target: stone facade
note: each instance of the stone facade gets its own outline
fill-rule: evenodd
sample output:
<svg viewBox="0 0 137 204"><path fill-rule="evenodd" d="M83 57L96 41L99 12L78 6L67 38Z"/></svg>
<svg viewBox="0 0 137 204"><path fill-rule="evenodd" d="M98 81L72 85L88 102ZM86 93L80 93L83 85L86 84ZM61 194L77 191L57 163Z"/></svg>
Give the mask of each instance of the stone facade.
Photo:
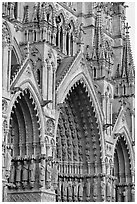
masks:
<svg viewBox="0 0 137 204"><path fill-rule="evenodd" d="M131 50L129 34L129 27L126 21L126 4L121 2L105 2L99 3L85 2L2 2L2 129L3 133L2 140L2 167L3 201L14 202L82 202L126 202L135 201L135 154L134 150L135 142L135 70Z"/></svg>

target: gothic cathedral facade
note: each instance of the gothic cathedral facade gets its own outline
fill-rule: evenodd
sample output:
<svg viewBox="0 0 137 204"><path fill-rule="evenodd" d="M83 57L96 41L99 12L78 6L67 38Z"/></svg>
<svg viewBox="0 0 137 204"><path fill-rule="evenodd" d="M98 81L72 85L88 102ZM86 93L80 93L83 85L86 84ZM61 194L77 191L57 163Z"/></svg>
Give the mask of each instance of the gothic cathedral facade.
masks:
<svg viewBox="0 0 137 204"><path fill-rule="evenodd" d="M122 2L86 2L2 2L2 9L2 193L3 201L14 202L44 202L48 201L59 202L135 202L135 101L135 69L131 49L128 23L126 23L126 4Z"/></svg>

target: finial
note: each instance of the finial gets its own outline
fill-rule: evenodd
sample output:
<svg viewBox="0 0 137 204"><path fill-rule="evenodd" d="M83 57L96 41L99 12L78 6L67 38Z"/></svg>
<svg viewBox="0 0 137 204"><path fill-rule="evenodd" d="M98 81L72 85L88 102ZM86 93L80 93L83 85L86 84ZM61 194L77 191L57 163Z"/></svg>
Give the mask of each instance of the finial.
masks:
<svg viewBox="0 0 137 204"><path fill-rule="evenodd" d="M131 28L131 26L128 26L128 21L125 26L126 34L130 33L129 32L129 28Z"/></svg>

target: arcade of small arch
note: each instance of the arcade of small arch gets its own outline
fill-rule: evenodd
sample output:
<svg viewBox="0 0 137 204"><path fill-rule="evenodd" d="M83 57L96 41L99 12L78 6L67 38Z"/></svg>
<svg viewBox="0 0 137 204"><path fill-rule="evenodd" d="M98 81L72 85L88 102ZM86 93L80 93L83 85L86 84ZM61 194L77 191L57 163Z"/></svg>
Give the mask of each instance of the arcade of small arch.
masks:
<svg viewBox="0 0 137 204"><path fill-rule="evenodd" d="M66 14L64 13L62 9L58 11L56 9L53 5L53 4L48 3L50 4L44 2L41 6L41 11L40 18L36 22L42 23L43 27L41 27L40 32L37 32L37 27L36 29L34 25L34 29L32 33L31 28L25 28L24 33L24 41L26 44L29 40L30 43L33 42L44 40L48 43L58 48L62 53L66 55L73 56L74 54L75 49L76 45L77 30L77 26L75 21L74 18L67 18ZM36 20L32 19L29 21L34 22Z"/></svg>

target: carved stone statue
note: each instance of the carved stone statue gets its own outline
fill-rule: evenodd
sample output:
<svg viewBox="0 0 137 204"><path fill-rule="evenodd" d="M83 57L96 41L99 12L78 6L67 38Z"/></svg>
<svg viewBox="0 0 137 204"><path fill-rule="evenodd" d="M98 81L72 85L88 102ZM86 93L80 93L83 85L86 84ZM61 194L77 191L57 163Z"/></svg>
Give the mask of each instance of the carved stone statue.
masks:
<svg viewBox="0 0 137 204"><path fill-rule="evenodd" d="M66 202L67 200L67 183L66 178L64 178L62 190L63 190L63 202Z"/></svg>
<svg viewBox="0 0 137 204"><path fill-rule="evenodd" d="M5 170L6 168L6 177L9 177L10 175L11 161L12 158L11 153L11 149L7 149L6 157L5 162L6 160Z"/></svg>
<svg viewBox="0 0 137 204"><path fill-rule="evenodd" d="M32 158L30 163L29 170L29 180L31 188L35 187L34 186L35 180L35 162L33 158Z"/></svg>
<svg viewBox="0 0 137 204"><path fill-rule="evenodd" d="M57 194L58 202L59 202L63 201L61 200L61 196L62 182L62 178L59 177L58 187L57 190Z"/></svg>
<svg viewBox="0 0 137 204"><path fill-rule="evenodd" d="M14 183L15 181L15 166L14 162L11 162L11 167L10 172L9 183Z"/></svg>
<svg viewBox="0 0 137 204"><path fill-rule="evenodd" d="M74 197L74 202L77 202L78 200L78 182L76 177L73 185L73 191L74 189L73 193Z"/></svg>
<svg viewBox="0 0 137 204"><path fill-rule="evenodd" d="M97 187L97 177L93 177L93 201L96 202L98 196Z"/></svg>
<svg viewBox="0 0 137 204"><path fill-rule="evenodd" d="M111 185L109 180L108 179L107 186L107 201L110 202L111 194Z"/></svg>
<svg viewBox="0 0 137 204"><path fill-rule="evenodd" d="M83 183L82 179L80 179L78 189L78 198L81 203L83 200Z"/></svg>
<svg viewBox="0 0 137 204"><path fill-rule="evenodd" d="M58 179L58 164L56 163L55 162L52 170L51 179L54 189L55 188L57 187Z"/></svg>
<svg viewBox="0 0 137 204"><path fill-rule="evenodd" d="M24 160L23 167L22 177L23 185L24 188L27 187L28 177L28 172L29 174L28 169L28 161L26 160Z"/></svg>
<svg viewBox="0 0 137 204"><path fill-rule="evenodd" d="M87 179L86 182L86 187L85 185L86 189L86 201L89 202L90 200L90 179Z"/></svg>
<svg viewBox="0 0 137 204"><path fill-rule="evenodd" d="M103 202L105 199L105 178L103 176L101 179L101 198Z"/></svg>
<svg viewBox="0 0 137 204"><path fill-rule="evenodd" d="M39 164L39 183L41 187L44 187L45 183L45 161L42 157L41 160Z"/></svg>
<svg viewBox="0 0 137 204"><path fill-rule="evenodd" d="M72 198L72 185L71 178L68 184L68 202L72 202L73 201Z"/></svg>
<svg viewBox="0 0 137 204"><path fill-rule="evenodd" d="M83 28L83 24L82 22L79 26L79 31L78 38L79 42L83 42L83 34L86 34Z"/></svg>
<svg viewBox="0 0 137 204"><path fill-rule="evenodd" d="M17 161L16 172L16 185L18 189L21 185L21 168L22 170L21 161L19 160Z"/></svg>
<svg viewBox="0 0 137 204"><path fill-rule="evenodd" d="M51 165L51 161L47 161L47 165L45 166L47 166L46 171L46 178L47 188L51 188L51 172L52 170Z"/></svg>

